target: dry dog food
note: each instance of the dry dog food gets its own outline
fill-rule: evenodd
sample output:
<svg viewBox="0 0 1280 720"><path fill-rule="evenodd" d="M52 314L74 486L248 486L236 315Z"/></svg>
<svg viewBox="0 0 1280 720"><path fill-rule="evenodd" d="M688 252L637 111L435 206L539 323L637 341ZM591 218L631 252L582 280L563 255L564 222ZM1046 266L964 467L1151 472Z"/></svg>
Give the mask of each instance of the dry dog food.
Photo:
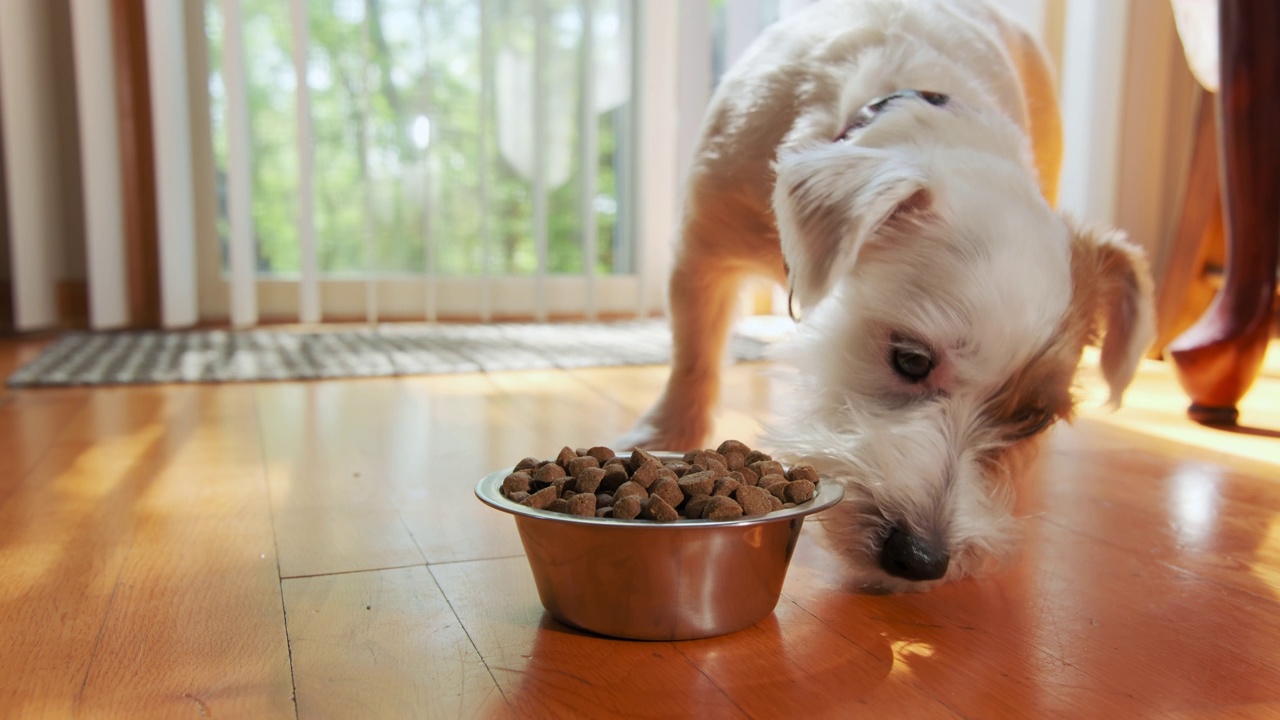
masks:
<svg viewBox="0 0 1280 720"><path fill-rule="evenodd" d="M768 455L735 440L727 440L717 448L691 451L678 459L664 461L640 449L623 458L607 447L563 448L554 460L522 459L502 481L502 494L509 500L530 507L579 516L669 522L687 519L726 520L758 516L810 501L815 497L820 476L811 465L799 464L787 469Z"/></svg>

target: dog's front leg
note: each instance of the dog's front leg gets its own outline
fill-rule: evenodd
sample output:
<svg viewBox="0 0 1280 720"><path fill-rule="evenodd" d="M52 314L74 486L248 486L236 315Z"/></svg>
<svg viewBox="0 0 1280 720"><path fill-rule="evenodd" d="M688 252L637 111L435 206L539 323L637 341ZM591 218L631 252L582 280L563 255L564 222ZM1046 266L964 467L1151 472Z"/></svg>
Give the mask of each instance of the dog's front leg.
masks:
<svg viewBox="0 0 1280 720"><path fill-rule="evenodd" d="M719 396L720 375L744 269L717 249L718 243L690 236L688 227L670 279L669 301L673 335L673 354L672 369L662 396L629 433L615 443L620 449L638 447L659 450L684 451L701 447L711 432L713 411Z"/></svg>

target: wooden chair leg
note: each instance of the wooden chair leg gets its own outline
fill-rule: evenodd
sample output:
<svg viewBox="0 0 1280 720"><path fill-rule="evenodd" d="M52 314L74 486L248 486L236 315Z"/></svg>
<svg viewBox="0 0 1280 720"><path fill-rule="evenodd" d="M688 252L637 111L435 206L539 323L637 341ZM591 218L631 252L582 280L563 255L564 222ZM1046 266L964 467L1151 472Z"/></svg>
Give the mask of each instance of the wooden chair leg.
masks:
<svg viewBox="0 0 1280 720"><path fill-rule="evenodd" d="M1280 42L1280 3L1245 0L1220 0L1221 89L1219 93L1220 141L1227 242L1227 260L1223 285L1205 315L1168 347L1182 385L1192 402L1189 412L1193 419L1208 424L1233 424L1238 416L1236 406L1258 375L1265 355L1275 303L1277 257L1280 252L1280 92Z"/></svg>

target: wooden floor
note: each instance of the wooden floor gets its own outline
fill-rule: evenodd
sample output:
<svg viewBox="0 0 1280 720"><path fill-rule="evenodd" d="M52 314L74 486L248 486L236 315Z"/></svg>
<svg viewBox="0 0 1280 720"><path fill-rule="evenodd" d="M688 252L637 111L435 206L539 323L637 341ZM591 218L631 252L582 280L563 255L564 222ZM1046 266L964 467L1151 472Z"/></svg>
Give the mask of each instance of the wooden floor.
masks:
<svg viewBox="0 0 1280 720"><path fill-rule="evenodd" d="M673 644L614 641L573 632L543 614L511 518L484 507L471 495L476 479L523 456L606 442L628 424L661 386L663 368L605 369L324 382L21 391L0 395L0 717L323 718L583 717L1280 718L1280 362L1274 347L1272 365L1242 411L1251 433L1223 433L1189 425L1167 366L1145 365L1125 410L1107 413L1095 380L1081 421L1055 429L1039 466L1020 488L1025 539L1013 565L993 576L913 596L863 597L841 586L838 560L822 543L822 522L806 524L777 612L755 627L723 638ZM717 435L752 441L781 389L754 364L732 369ZM0 342L0 377L38 351L40 343Z"/></svg>

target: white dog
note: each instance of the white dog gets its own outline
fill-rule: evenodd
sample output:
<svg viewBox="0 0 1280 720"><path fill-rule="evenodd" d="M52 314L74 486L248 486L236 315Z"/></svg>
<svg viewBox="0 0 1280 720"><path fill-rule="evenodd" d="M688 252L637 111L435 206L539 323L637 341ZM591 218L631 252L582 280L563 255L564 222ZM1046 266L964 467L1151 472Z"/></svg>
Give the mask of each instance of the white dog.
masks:
<svg viewBox="0 0 1280 720"><path fill-rule="evenodd" d="M670 287L674 364L664 395L620 444L677 451L705 446L711 426L722 360L742 279L751 273L773 278L789 288L804 317L787 354L799 370L794 417L766 437L784 458L806 460L847 483L846 498L825 523L867 588L893 591L919 589L973 572L1008 549L1012 538L1011 482L1034 439L1055 420L1072 416L1072 380L1084 346L1102 334L1102 367L1116 404L1154 335L1150 277L1142 255L1117 232L1082 229L1052 209L1061 155L1061 127L1050 68L1031 35L979 0L822 0L768 29L723 79L711 103L692 168Z"/></svg>

